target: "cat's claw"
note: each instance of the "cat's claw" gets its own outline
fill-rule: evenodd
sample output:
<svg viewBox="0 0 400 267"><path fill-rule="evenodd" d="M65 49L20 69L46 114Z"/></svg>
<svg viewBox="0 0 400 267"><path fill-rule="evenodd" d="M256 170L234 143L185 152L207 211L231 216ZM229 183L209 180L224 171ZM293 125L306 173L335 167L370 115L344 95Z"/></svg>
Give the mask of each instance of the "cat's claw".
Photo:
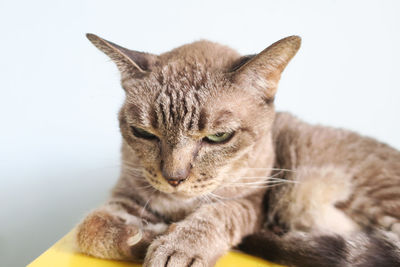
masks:
<svg viewBox="0 0 400 267"><path fill-rule="evenodd" d="M142 240L143 236L143 231L139 228L138 227L138 232L134 235L128 238L127 241L126 240L128 246L133 246L140 242Z"/></svg>

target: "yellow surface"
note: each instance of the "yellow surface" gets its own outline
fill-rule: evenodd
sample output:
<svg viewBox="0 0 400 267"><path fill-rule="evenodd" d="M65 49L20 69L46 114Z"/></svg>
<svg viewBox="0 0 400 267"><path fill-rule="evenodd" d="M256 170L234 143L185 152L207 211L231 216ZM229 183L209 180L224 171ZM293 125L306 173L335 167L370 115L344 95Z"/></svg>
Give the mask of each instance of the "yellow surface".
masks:
<svg viewBox="0 0 400 267"><path fill-rule="evenodd" d="M74 247L73 236L73 232L68 234L42 254L38 258L28 265L28 267L102 267L139 267L139 264L118 261L102 260L77 253ZM217 262L216 267L279 267L280 265L273 264L251 256L236 252L230 252Z"/></svg>

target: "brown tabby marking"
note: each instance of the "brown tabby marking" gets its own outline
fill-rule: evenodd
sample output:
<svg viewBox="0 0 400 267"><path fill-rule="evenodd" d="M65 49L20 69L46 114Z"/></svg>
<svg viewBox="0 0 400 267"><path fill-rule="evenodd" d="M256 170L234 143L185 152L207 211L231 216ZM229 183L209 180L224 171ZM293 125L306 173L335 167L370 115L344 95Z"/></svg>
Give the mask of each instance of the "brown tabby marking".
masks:
<svg viewBox="0 0 400 267"><path fill-rule="evenodd" d="M257 55L242 57L228 47L206 41L200 41L185 45L163 54L156 55L129 50L88 33L89 40L115 62L120 71L126 99L119 113L120 128L123 138L121 175L108 203L92 212L78 227L77 242L82 252L104 258L144 261L144 266L212 266L221 255L244 240L240 248L250 253L292 266L386 266L400 264L400 164L400 153L390 147L348 131L309 125L286 113L275 113L273 102L281 73L300 47L300 37L293 36L278 41ZM209 136L219 135L229 134L229 138L217 143L210 142Z"/></svg>

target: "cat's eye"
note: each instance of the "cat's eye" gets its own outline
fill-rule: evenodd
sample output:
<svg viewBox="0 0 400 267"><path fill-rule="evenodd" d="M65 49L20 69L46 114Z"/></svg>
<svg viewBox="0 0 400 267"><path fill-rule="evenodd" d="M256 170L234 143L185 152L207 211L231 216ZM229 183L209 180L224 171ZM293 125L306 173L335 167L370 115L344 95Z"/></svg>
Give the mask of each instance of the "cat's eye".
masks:
<svg viewBox="0 0 400 267"><path fill-rule="evenodd" d="M139 138L147 139L151 140L153 139L157 139L159 138L155 135L141 128L132 126L131 127L134 136L135 136Z"/></svg>
<svg viewBox="0 0 400 267"><path fill-rule="evenodd" d="M204 138L205 141L211 143L222 143L227 141L233 136L234 132L220 132L222 133L218 133L211 135L209 135L205 137Z"/></svg>

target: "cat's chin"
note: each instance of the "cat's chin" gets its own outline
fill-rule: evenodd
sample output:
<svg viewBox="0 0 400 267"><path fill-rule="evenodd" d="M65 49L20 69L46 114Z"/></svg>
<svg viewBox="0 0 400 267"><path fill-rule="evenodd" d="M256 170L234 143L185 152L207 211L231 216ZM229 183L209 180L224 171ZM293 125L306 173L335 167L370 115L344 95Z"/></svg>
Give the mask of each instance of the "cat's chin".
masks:
<svg viewBox="0 0 400 267"><path fill-rule="evenodd" d="M178 199L191 199L196 197L196 195L191 194L184 192L173 192L175 193L170 193L172 196Z"/></svg>
<svg viewBox="0 0 400 267"><path fill-rule="evenodd" d="M177 189L173 191L165 191L154 187L159 193L163 195L176 200L190 200L199 198L200 196L208 194L210 192L198 192L198 193L183 191L179 191L179 189Z"/></svg>
<svg viewBox="0 0 400 267"><path fill-rule="evenodd" d="M166 195L175 199L182 200L186 200L193 199L199 196L201 194L195 194L183 191L163 192L165 191L158 190L161 192L161 193Z"/></svg>

